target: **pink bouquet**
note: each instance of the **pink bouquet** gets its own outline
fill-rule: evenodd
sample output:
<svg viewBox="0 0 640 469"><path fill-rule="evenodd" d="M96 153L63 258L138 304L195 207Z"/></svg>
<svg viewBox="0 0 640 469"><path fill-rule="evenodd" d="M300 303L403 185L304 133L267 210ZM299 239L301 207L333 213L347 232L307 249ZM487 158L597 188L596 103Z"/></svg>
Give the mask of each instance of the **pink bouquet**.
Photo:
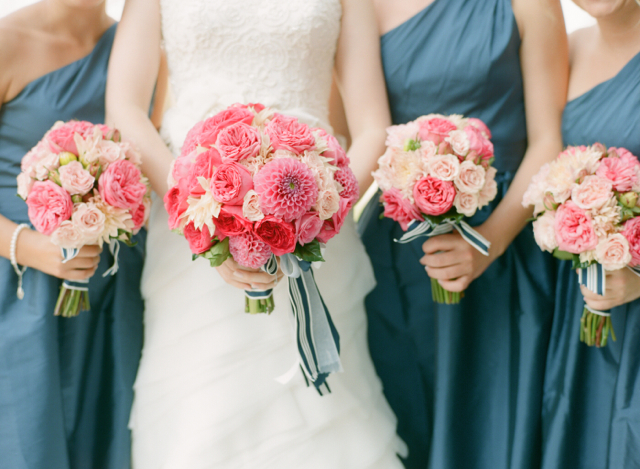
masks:
<svg viewBox="0 0 640 469"><path fill-rule="evenodd" d="M579 282L597 294L604 295L606 288L606 272L629 267L635 272L640 264L640 208L638 201L640 189L640 163L637 158L624 148L607 148L600 144L589 146L569 147L552 162L544 165L533 179L523 198L523 206L534 206L533 232L537 243L542 250L550 252L560 259L572 260L574 268L578 269ZM615 338L609 313L592 309L585 305L581 321L580 339L588 345L605 346L610 333Z"/></svg>
<svg viewBox="0 0 640 469"><path fill-rule="evenodd" d="M496 170L491 166L494 157L490 131L481 120L456 115L448 116L430 114L404 125L393 126L388 129L387 150L379 160L379 169L372 174L382 192L381 200L384 207L384 216L399 222L404 231L410 230L397 242L405 243L422 236L433 236L449 232L455 229L475 248L487 256L490 243L468 225L462 218L471 216L494 199L497 193ZM447 304L459 303L462 294L448 291L442 288L436 279L431 280L434 301Z"/></svg>
<svg viewBox="0 0 640 469"><path fill-rule="evenodd" d="M150 186L140 170L141 159L138 152L127 142L122 142L117 130L83 121L71 121L66 123L58 122L46 133L41 141L23 157L18 181L18 195L27 202L29 219L36 230L50 237L51 241L61 248L65 261L71 260L83 246L109 244L116 264L104 274L114 274L117 270L118 240L131 245L131 237L137 233L147 220L150 204ZM54 313L66 317L72 317L89 308L87 281L74 281L64 280Z"/></svg>

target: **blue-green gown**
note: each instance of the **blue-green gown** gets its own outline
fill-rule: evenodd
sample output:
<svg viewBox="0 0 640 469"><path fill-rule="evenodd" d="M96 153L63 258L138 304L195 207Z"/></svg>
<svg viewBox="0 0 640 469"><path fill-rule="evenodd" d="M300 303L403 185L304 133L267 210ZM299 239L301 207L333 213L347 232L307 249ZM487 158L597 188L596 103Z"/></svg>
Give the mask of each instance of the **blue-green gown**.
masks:
<svg viewBox="0 0 640 469"><path fill-rule="evenodd" d="M385 395L398 417L398 434L409 444L408 468L461 469L522 469L540 467L542 381L553 309L554 275L553 261L536 247L530 227L526 228L500 258L469 286L460 305L436 305L431 298L430 280L421 264L423 238L403 246L392 241L402 235L401 226L389 219L380 219L381 208L376 200L368 205L360 222L364 241L375 270L377 286L366 301L369 324L369 344L374 363L383 382ZM393 123L402 124L429 113L458 114L483 119L493 134L499 192L496 200L469 220L473 226L483 223L503 197L525 153L527 145L520 49L521 41L510 0L438 0L381 38L382 57Z"/></svg>
<svg viewBox="0 0 640 469"><path fill-rule="evenodd" d="M547 469L615 469L640 468L640 299L612 309L611 318L617 338L616 342L609 341L604 348L589 347L579 342L579 323L584 304L575 273L570 262L558 261L558 283L555 309L545 377L543 419L544 454L542 468ZM640 159L640 52L613 78L596 86L582 95L568 102L563 115L563 139L565 145L588 145L599 142L609 147L625 147Z"/></svg>
<svg viewBox="0 0 640 469"><path fill-rule="evenodd" d="M140 232L135 248L122 247L119 258L120 270L115 276L102 277L102 273L112 265L113 259L105 247L99 267L89 284L91 309L74 318L53 317L53 313L61 281L34 269L27 269L24 278L25 299L17 300L17 277L8 259L0 258L0 467L8 469L122 469L130 466L130 433L127 427L133 393L132 388L141 351L143 303L139 289L143 260L145 234ZM0 214L17 223L28 223L27 206L16 194L21 159L57 120L79 119L99 123L104 122L104 103L107 66L116 25L108 29L88 56L30 82L15 98L0 107Z"/></svg>

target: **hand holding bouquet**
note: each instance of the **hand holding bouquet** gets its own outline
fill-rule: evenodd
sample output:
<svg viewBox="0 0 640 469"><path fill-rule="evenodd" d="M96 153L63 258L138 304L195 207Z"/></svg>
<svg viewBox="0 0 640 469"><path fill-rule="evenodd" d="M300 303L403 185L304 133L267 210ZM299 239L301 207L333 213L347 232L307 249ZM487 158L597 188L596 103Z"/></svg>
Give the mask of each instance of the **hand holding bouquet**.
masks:
<svg viewBox="0 0 640 469"><path fill-rule="evenodd" d="M322 246L338 233L351 207L358 197L358 186L354 175L348 166L349 160L335 138L321 129L313 129L294 118L277 113L259 104L243 105L236 104L195 125L187 135L181 154L173 163L169 177L169 190L164 199L169 218L169 227L185 236L195 259L202 256L215 267L231 257L242 266L275 274L278 268L276 256L280 257L283 272L289 277L289 286L300 339L307 333L314 335L314 327L326 328L324 337L334 337L335 344L319 344L317 348L326 347L333 349L329 355L335 363L308 365L317 359L301 352L303 364L308 375L317 387L324 381L318 375L339 369L337 334L315 285L309 263L323 260ZM245 311L249 313L271 313L274 308L272 289L264 292L246 291ZM310 333L304 331L304 324L312 325ZM311 304L321 305L320 311L311 309Z"/></svg>
<svg viewBox="0 0 640 469"><path fill-rule="evenodd" d="M405 125L392 126L388 129L387 150L379 160L379 169L372 174L382 192L381 200L384 207L384 216L399 222L404 231L410 230L398 241L404 244L421 236L433 236L450 232L455 229L475 248L487 256L490 243L463 221L494 199L497 193L495 178L496 170L491 165L494 158L490 131L480 120L454 115L447 117L433 114L421 117ZM451 304L460 302L461 294L443 289L436 279L431 279L433 300L439 303Z"/></svg>
<svg viewBox="0 0 640 469"><path fill-rule="evenodd" d="M535 220L533 224L534 236L541 249L552 253L558 258L572 261L574 268L578 269L579 282L595 293L603 296L606 290L606 272L628 267L637 273L640 265L640 207L638 200L640 189L640 163L637 158L624 148L607 148L600 144L589 146L569 147L552 162L543 166L533 179L523 199L523 206L533 206ZM606 345L610 333L615 340L609 312L592 310L586 304L582 314L580 339L588 345L600 347Z"/></svg>
<svg viewBox="0 0 640 469"><path fill-rule="evenodd" d="M65 261L73 259L84 245L102 245L108 243L115 258L115 265L104 274L114 274L117 269L118 240L130 244L132 236L138 232L148 217L150 202L150 191L148 182L140 171L140 155L128 142L121 142L119 132L102 125L96 125L82 121L71 121L66 123L58 122L47 132L43 138L21 161L21 172L17 179L19 196L27 202L29 219L36 230L43 234L48 235L53 243L61 248ZM53 314L72 317L89 308L87 281L73 281L65 280Z"/></svg>

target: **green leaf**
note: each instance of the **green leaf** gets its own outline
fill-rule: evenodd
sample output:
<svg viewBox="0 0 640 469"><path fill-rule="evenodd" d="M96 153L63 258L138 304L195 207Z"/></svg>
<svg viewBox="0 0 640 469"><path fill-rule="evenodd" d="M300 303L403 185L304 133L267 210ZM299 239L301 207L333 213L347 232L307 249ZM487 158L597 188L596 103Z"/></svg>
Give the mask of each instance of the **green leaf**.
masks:
<svg viewBox="0 0 640 469"><path fill-rule="evenodd" d="M425 219L430 221L435 224L440 224L443 220L448 219L454 219L457 223L464 218L464 215L457 212L455 208L453 208L446 213L442 215L437 216L427 215L423 215Z"/></svg>
<svg viewBox="0 0 640 469"><path fill-rule="evenodd" d="M561 260L568 260L573 261L574 259L574 254L564 251L562 251L557 248L553 251L553 256Z"/></svg>
<svg viewBox="0 0 640 469"><path fill-rule="evenodd" d="M572 263L572 269L581 269L589 267L591 265L596 263L595 261L587 262L580 262L579 257L579 255L574 255L574 257Z"/></svg>
<svg viewBox="0 0 640 469"><path fill-rule="evenodd" d="M299 258L305 261L309 262L324 261L321 251L320 244L318 240L314 239L313 241L302 246L299 244L296 245L296 250L292 253Z"/></svg>
<svg viewBox="0 0 640 469"><path fill-rule="evenodd" d="M209 261L212 267L218 267L228 259L231 255L229 249L229 238L225 238L225 240L221 242L216 243L210 250L200 255Z"/></svg>

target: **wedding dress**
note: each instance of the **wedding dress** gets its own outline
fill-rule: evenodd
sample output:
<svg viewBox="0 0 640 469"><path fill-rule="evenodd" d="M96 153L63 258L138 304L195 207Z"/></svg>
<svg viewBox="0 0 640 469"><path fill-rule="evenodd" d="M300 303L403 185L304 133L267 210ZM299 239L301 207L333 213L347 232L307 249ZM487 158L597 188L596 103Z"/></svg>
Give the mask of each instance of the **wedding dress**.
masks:
<svg viewBox="0 0 640 469"><path fill-rule="evenodd" d="M340 234L328 243L324 264L314 272L318 285L339 332L344 372L330 375L328 380L332 393L322 396L306 384L299 369L285 385L275 380L294 366L297 356L286 281L281 282L274 291L276 310L270 315L244 314L244 292L227 284L203 258L193 261L186 240L168 230L167 217L161 203L153 204L142 287L146 303L144 350L137 378L130 425L133 433L133 464L135 469L160 468L198 469L202 468L347 469L370 468L391 469L403 467L395 454L405 449L395 433L395 419L383 395L368 352L363 298L374 285L372 269L352 222L346 222ZM341 0L161 0L162 28L175 104L165 115L161 132L174 153L178 153L188 130L199 121L236 102L265 104L314 126L328 128L328 102L334 57L341 19Z"/></svg>

